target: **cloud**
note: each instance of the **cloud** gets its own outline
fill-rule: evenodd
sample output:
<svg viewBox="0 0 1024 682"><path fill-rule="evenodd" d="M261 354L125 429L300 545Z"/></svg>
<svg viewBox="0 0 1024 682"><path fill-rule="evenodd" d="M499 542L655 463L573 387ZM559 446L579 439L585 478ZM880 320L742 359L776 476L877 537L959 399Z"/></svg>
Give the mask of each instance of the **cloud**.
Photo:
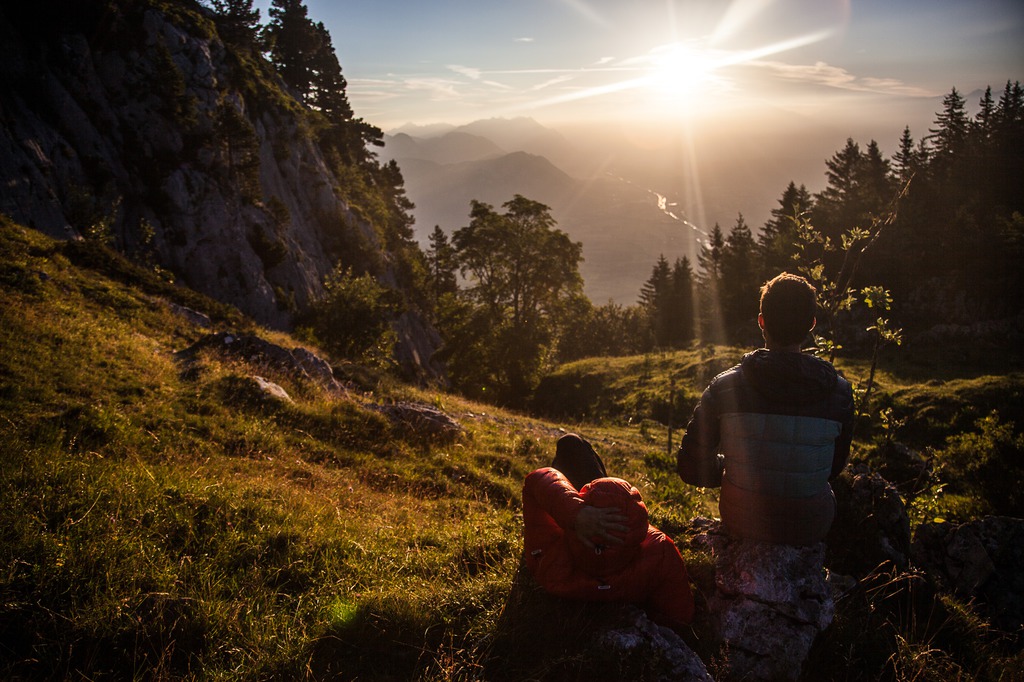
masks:
<svg viewBox="0 0 1024 682"><path fill-rule="evenodd" d="M521 37L515 39L514 42L526 43L530 43L535 42L535 39L531 37Z"/></svg>
<svg viewBox="0 0 1024 682"><path fill-rule="evenodd" d="M878 94L918 97L934 97L936 93L921 87L909 85L898 79L892 78L859 77L842 68L819 61L812 65L796 65L773 61L750 61L750 65L773 72L776 77L791 81L845 90Z"/></svg>
<svg viewBox="0 0 1024 682"><path fill-rule="evenodd" d="M528 89L533 92L545 89L549 87L573 80L574 76L567 74L555 77L534 85Z"/></svg>
<svg viewBox="0 0 1024 682"><path fill-rule="evenodd" d="M459 99L461 96L457 89L458 82L440 78L412 78L401 81L404 90L418 92L423 91L427 92L432 100L437 101L445 101Z"/></svg>
<svg viewBox="0 0 1024 682"><path fill-rule="evenodd" d="M447 68L454 72L465 76L474 80L479 80L482 74L481 70L477 68L458 65L448 65Z"/></svg>

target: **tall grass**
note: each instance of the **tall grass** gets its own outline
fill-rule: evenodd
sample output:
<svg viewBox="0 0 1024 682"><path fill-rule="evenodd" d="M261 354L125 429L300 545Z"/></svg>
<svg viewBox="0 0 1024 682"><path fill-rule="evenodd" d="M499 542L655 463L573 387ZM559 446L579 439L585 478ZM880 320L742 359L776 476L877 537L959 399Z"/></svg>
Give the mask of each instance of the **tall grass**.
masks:
<svg viewBox="0 0 1024 682"><path fill-rule="evenodd" d="M604 373L594 381L593 408L560 422L530 418L435 392L412 388L351 367L355 381L346 395L283 372L205 351L186 363L173 355L205 334L171 311L168 301L209 311L231 329L244 324L234 314L92 247L59 243L0 219L0 678L264 679L555 679L579 670L578 653L549 641L531 649L508 633L543 634L547 625L584 628L600 615L541 612L530 622L509 623L507 608L521 550L520 487L527 472L550 461L556 439L566 430L580 430L596 445L611 473L634 481L648 502L653 522L672 534L684 531L691 516L715 514L715 495L683 486L665 447L663 426L649 410L675 386L680 408L692 403L705 381L742 352L736 349L617 360L564 373ZM873 654L855 655L900 679L927 679L915 671L988 670L945 642L919 637L902 625ZM457 439L435 439L394 426L374 405L393 400L414 400L442 408L464 426ZM849 652L865 621L857 608L824 650ZM267 401L248 379L257 374L284 386L293 403ZM968 634L980 631L964 612L948 608ZM888 387L894 405L920 405ZM959 442L950 441L949 460L957 463ZM260 332L288 346L286 335Z"/></svg>

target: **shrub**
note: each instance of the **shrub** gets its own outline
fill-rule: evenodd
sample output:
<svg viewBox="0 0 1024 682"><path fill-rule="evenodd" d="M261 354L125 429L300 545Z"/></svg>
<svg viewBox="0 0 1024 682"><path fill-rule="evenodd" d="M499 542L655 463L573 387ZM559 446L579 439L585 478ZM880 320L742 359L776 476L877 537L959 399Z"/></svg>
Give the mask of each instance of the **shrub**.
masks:
<svg viewBox="0 0 1024 682"><path fill-rule="evenodd" d="M400 310L396 292L385 287L369 274L354 275L351 268L339 266L327 278L324 284L325 296L312 306L310 314L310 328L315 339L331 353L347 359L369 361L375 364L385 363L391 356L396 337L387 320Z"/></svg>

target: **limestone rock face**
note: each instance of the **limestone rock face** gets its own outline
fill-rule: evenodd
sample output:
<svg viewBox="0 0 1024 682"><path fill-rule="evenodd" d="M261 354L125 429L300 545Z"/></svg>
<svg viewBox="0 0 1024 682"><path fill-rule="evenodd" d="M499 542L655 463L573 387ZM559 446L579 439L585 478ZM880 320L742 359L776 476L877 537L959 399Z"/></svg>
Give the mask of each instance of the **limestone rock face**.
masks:
<svg viewBox="0 0 1024 682"><path fill-rule="evenodd" d="M704 519L696 522L699 532L689 540L691 548L711 556L714 568L711 573L694 572L699 590L706 602L706 614L711 629L723 653L724 671L718 673L720 680L795 680L800 676L803 665L817 636L832 622L835 607L827 572L824 567L825 543L807 547L776 545L733 539L722 531L719 522Z"/></svg>
<svg viewBox="0 0 1024 682"><path fill-rule="evenodd" d="M197 4L164 11L144 3L58 3L70 15L59 17L52 1L16 3L0 11L0 214L59 238L100 237L134 259L158 265L195 290L235 306L264 325L284 329L323 292L323 280L339 262L369 269L387 286L396 287L399 280L377 224L349 201L348 180L337 176L310 123L269 66L219 39L214 14ZM431 376L430 361L438 342L423 321L404 324L400 351L419 373Z"/></svg>

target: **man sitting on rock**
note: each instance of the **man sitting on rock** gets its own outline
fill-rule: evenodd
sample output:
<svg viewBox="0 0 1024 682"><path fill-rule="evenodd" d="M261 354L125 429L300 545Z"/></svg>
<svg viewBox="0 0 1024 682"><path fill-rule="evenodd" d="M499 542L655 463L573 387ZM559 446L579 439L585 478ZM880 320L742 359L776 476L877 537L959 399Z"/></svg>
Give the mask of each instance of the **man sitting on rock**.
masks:
<svg viewBox="0 0 1024 682"><path fill-rule="evenodd" d="M589 443L573 433L559 439L553 466L535 470L526 477L523 493L524 536L524 563L539 584L549 593L560 597L590 601L634 603L644 608L650 618L661 625L679 629L693 618L694 605L684 562L672 540L649 524L647 510L637 489L622 479L607 477L603 464Z"/></svg>
<svg viewBox="0 0 1024 682"><path fill-rule="evenodd" d="M677 470L684 482L703 487L721 487L720 508L723 529L733 537L777 544L808 545L824 540L835 516L836 504L829 481L842 470L848 459L852 437L853 405L851 385L829 362L801 352L801 345L815 325L816 291L804 278L783 272L761 288L759 323L766 347L745 355L740 364L718 375L705 390L688 425L677 454Z"/></svg>

